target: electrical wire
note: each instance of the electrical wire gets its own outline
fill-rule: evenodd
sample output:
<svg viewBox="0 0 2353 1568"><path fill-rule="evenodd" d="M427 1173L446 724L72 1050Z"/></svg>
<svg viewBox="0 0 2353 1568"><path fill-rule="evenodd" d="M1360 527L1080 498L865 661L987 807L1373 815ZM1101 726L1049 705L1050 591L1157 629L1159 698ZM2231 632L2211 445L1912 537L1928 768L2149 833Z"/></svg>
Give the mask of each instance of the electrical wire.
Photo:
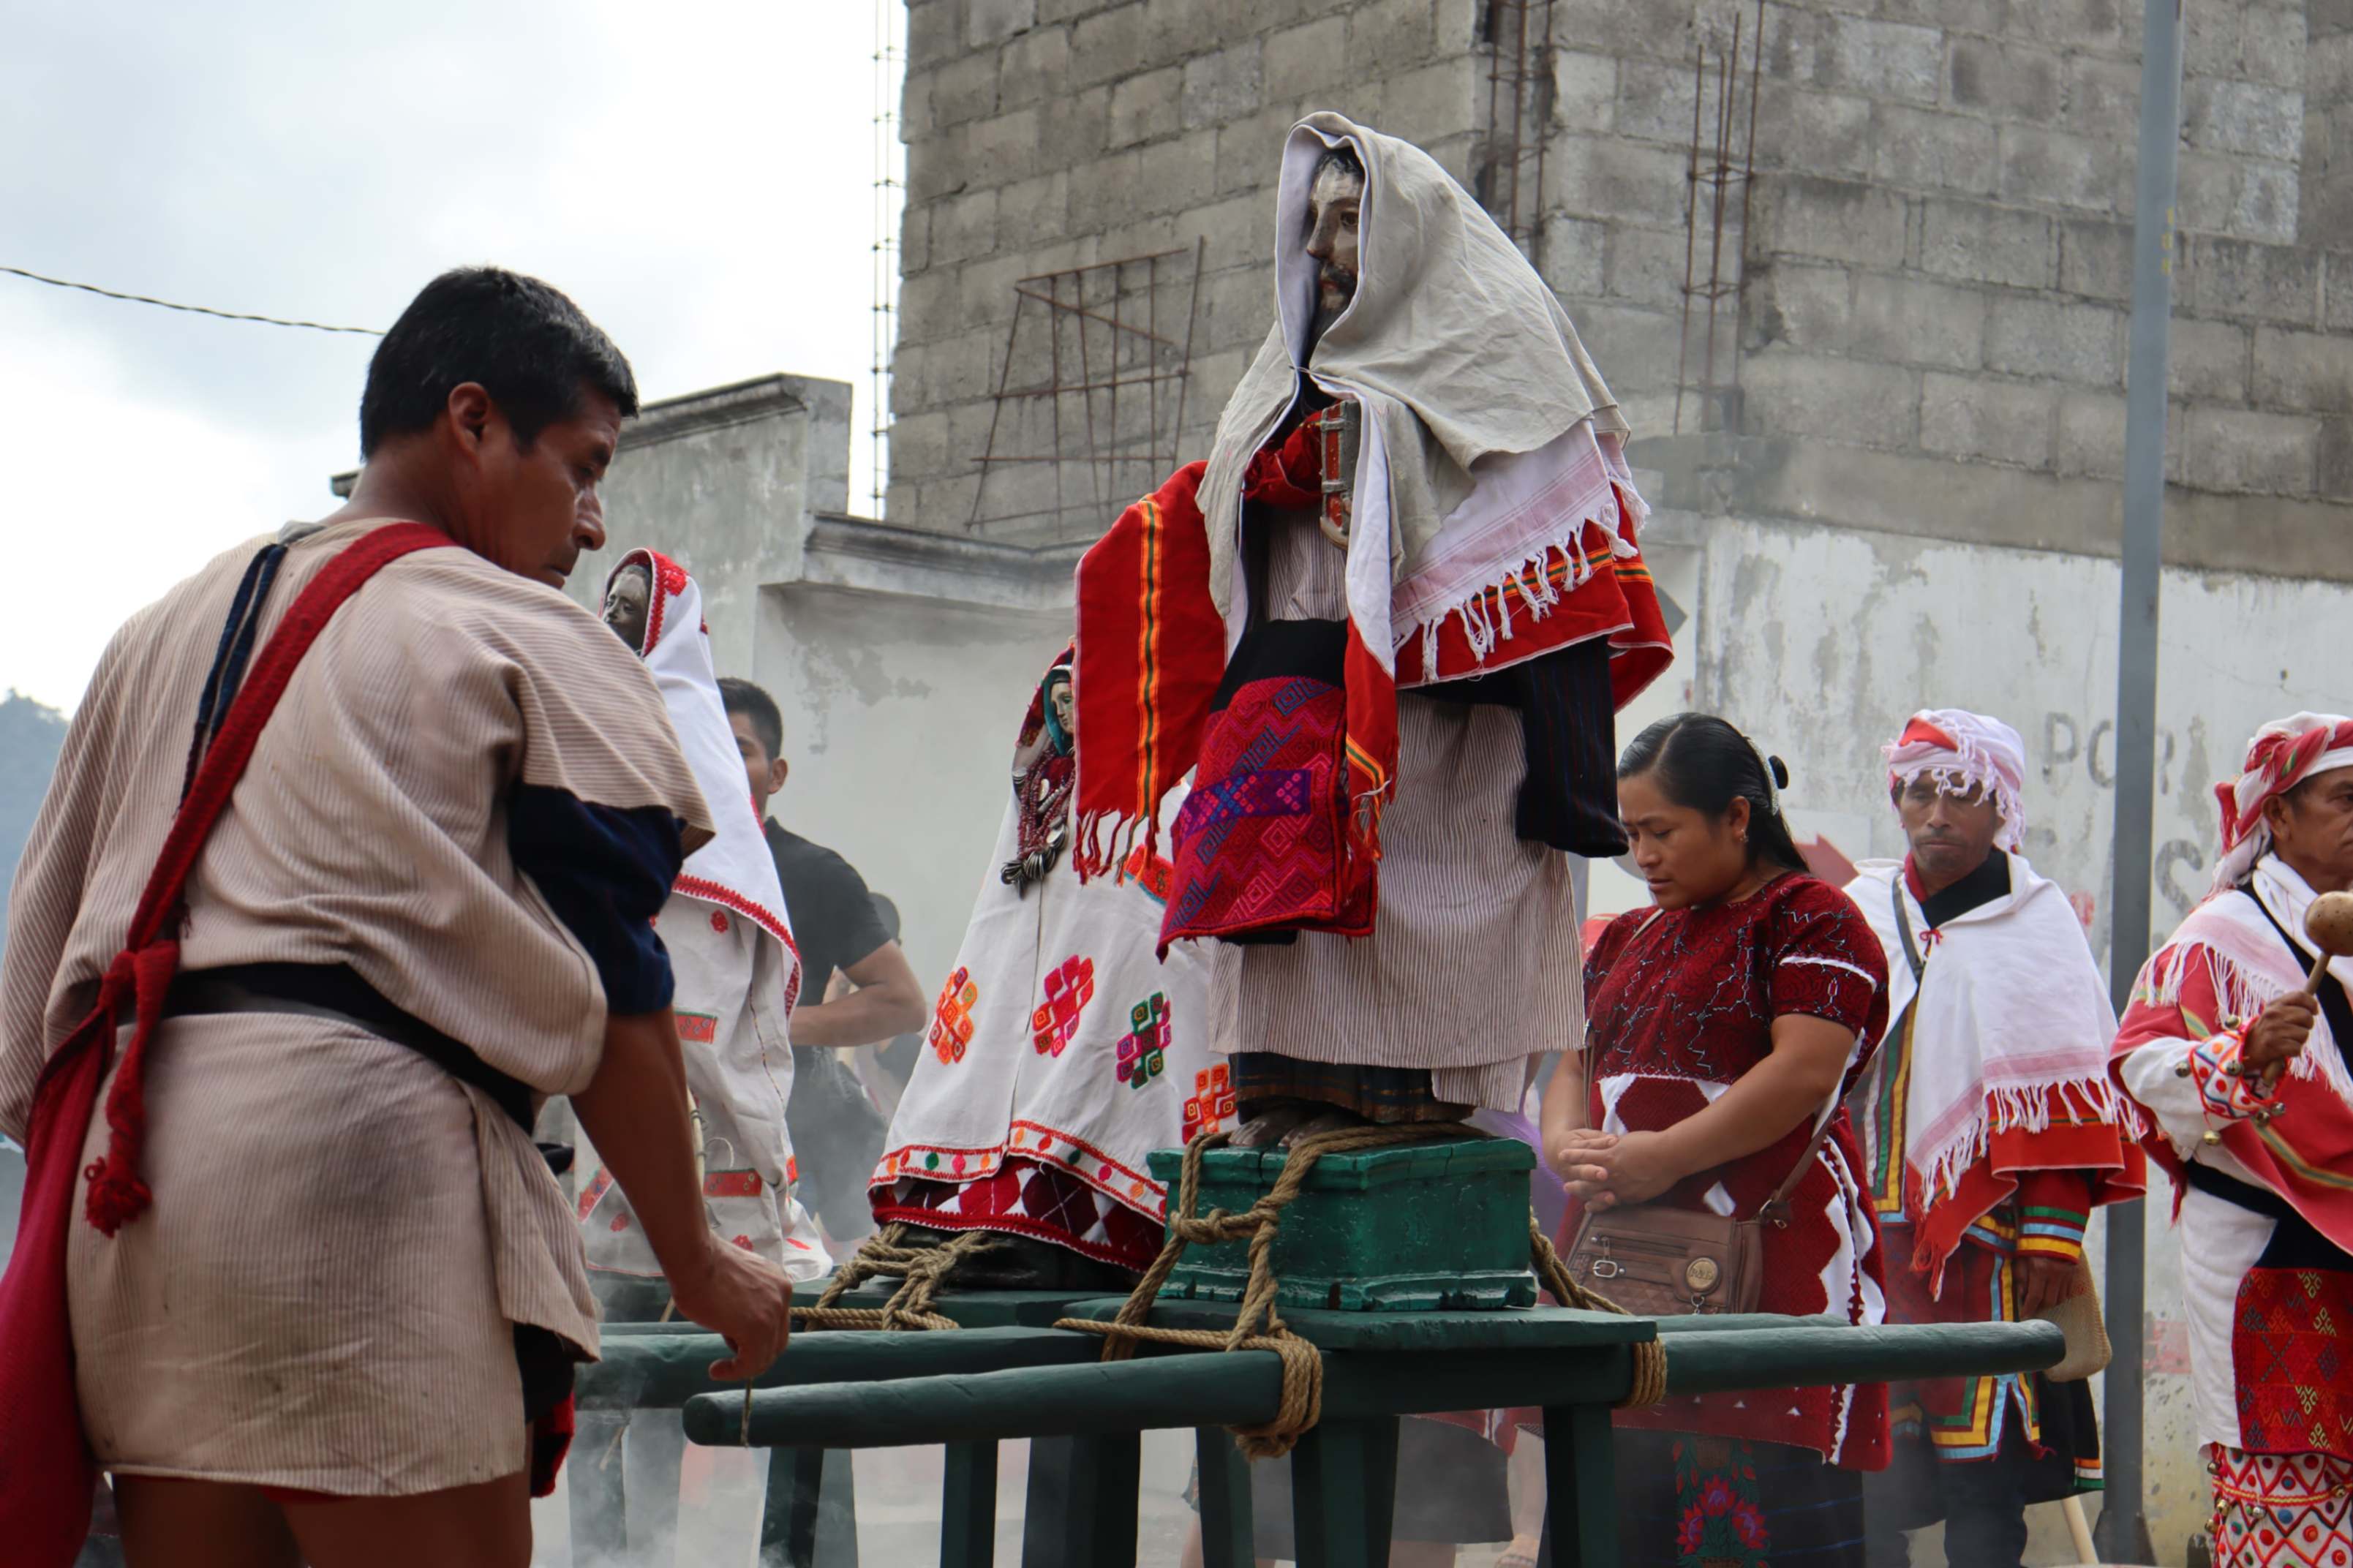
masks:
<svg viewBox="0 0 2353 1568"><path fill-rule="evenodd" d="M384 336L384 330L329 324L218 310L113 290L85 283L46 276L19 268L0 264L0 272L46 285L81 291L121 301L133 302L229 321L253 322L334 333L376 336Z"/></svg>

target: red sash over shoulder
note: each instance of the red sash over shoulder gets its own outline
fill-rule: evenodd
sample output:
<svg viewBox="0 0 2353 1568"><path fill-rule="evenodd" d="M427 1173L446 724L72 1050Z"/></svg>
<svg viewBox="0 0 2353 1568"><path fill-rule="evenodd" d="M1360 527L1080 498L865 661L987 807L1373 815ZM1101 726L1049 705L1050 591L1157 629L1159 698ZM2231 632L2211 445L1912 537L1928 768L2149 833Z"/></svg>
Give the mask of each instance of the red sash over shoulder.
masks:
<svg viewBox="0 0 2353 1568"><path fill-rule="evenodd" d="M79 1425L68 1300L67 1247L77 1163L113 1055L120 1008L132 1002L136 1016L105 1110L111 1135L106 1153L88 1168L87 1221L111 1237L146 1210L152 1196L137 1173L145 1124L142 1076L145 1054L178 964L184 886L296 666L340 605L381 568L407 553L452 543L445 534L419 522L376 528L341 552L304 589L258 659L190 785L136 910L122 948L102 977L92 1010L48 1058L36 1087L28 1124L26 1176L16 1247L0 1289L0 1531L10 1563L26 1568L66 1568L78 1554L88 1531L97 1469Z"/></svg>

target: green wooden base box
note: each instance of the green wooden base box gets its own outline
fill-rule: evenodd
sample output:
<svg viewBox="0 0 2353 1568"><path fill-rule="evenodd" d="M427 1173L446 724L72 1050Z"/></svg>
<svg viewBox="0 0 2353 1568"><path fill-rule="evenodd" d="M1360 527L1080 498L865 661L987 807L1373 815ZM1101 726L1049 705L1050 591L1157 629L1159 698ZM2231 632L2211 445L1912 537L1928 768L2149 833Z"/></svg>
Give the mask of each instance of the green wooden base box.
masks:
<svg viewBox="0 0 2353 1568"><path fill-rule="evenodd" d="M1525 1144L1507 1139L1460 1139L1324 1156L1283 1215L1271 1258L1284 1307L1368 1310L1499 1309L1533 1306L1537 1296L1529 1257L1530 1177L1535 1154ZM1198 1211L1245 1211L1271 1187L1286 1160L1283 1152L1219 1148L1204 1154ZM1164 1297L1239 1302L1249 1279L1246 1242L1190 1247L1161 1292ZM1166 1184L1173 1213L1181 1175L1182 1152L1164 1149L1148 1155L1152 1176Z"/></svg>

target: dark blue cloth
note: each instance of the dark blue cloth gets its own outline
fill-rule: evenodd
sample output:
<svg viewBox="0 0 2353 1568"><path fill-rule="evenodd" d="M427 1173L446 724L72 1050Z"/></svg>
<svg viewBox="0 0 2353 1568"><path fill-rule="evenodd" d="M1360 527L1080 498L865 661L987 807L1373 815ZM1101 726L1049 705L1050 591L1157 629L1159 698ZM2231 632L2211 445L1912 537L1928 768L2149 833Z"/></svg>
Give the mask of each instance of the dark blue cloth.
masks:
<svg viewBox="0 0 2353 1568"><path fill-rule="evenodd" d="M581 801L565 789L519 784L509 803L509 847L518 868L528 876L596 965L610 1015L650 1014L670 1005L674 984L670 963L652 924L683 863L681 823L664 807L616 808Z"/></svg>

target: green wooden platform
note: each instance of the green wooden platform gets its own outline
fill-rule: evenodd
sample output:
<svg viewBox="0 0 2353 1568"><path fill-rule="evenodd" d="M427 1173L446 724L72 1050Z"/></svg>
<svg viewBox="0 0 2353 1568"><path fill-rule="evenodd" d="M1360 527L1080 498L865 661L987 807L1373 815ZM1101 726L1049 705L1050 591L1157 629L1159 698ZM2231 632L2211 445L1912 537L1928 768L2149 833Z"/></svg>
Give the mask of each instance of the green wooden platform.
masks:
<svg viewBox="0 0 2353 1568"><path fill-rule="evenodd" d="M1531 1307L1538 1296L1528 1258L1528 1178L1535 1159L1532 1150L1513 1139L1457 1139L1322 1156L1282 1217L1271 1258L1281 1307L1389 1311ZM1247 1211L1271 1187L1288 1158L1282 1151L1218 1148L1204 1154L1198 1210ZM1225 1302L1240 1301L1248 1280L1247 1244L1238 1242L1192 1247L1179 1263L1161 1295ZM1176 1193L1184 1154L1170 1149L1147 1157L1153 1176Z"/></svg>
<svg viewBox="0 0 2353 1568"><path fill-rule="evenodd" d="M1556 1568L1614 1568L1618 1561L1611 1409L1633 1386L1638 1345L1664 1345L1669 1394L2045 1369L2063 1353L2063 1335L2049 1322L1858 1328L1835 1320L1769 1316L1649 1319L1538 1306L1528 1255L1528 1148L1510 1140L1460 1139L1324 1156L1283 1215L1272 1253L1284 1320L1320 1351L1323 1416L1293 1453L1294 1541L1300 1568L1386 1568L1401 1417L1507 1406L1543 1410L1548 1494L1546 1529ZM987 1568L993 1563L998 1446L1009 1437L1031 1440L1022 1568L1134 1568L1142 1432L1196 1430L1207 1568L1246 1568L1252 1559L1249 1470L1224 1428L1268 1424L1280 1407L1282 1367L1271 1351L1209 1352L1145 1343L1134 1359L1105 1363L1101 1336L1050 1326L1063 1318L1110 1320L1123 1300L1081 1292L947 1292L937 1309L961 1327L930 1333L800 1330L783 1357L751 1386L716 1387L707 1374L723 1343L680 1324L610 1327L603 1360L577 1381L583 1413L677 1409L691 1442L771 1449L763 1568L844 1568L814 1530L824 1450L945 1444L942 1568ZM1249 1269L1242 1242L1188 1251L1149 1315L1155 1327L1229 1330ZM1282 1152L1215 1149L1204 1155L1198 1209L1249 1210L1283 1168ZM1176 1187L1182 1156L1171 1150L1150 1156L1154 1175ZM878 1284L843 1304L880 1307L889 1292Z"/></svg>

